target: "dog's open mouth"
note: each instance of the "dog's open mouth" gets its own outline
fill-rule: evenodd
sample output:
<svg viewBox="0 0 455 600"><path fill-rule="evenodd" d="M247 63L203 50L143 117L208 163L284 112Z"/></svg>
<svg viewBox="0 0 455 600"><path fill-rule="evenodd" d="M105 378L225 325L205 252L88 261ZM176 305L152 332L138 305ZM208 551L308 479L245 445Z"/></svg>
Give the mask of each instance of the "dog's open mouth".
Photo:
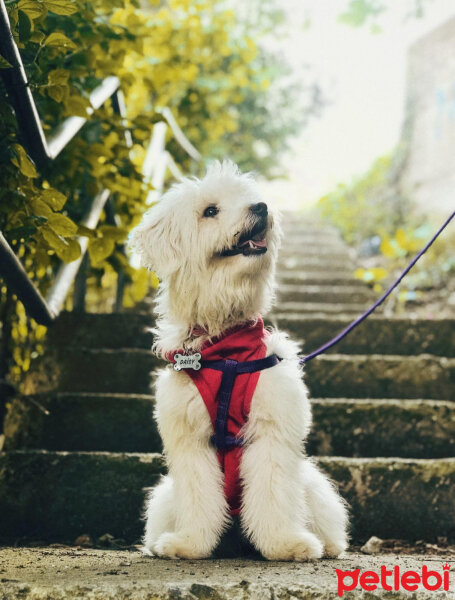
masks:
<svg viewBox="0 0 455 600"><path fill-rule="evenodd" d="M219 256L224 257L242 254L245 256L260 255L267 252L267 243L265 237L267 229L267 222L261 219L253 228L244 232L240 235L236 244L230 248L225 249L220 252Z"/></svg>

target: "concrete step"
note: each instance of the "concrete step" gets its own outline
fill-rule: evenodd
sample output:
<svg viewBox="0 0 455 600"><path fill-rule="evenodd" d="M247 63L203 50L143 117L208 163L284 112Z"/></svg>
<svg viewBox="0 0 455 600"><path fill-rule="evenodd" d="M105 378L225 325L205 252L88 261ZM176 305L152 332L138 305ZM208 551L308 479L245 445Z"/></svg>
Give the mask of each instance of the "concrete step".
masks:
<svg viewBox="0 0 455 600"><path fill-rule="evenodd" d="M343 340L332 352L352 354L382 353L387 354L415 354L424 352L441 356L455 357L455 319L435 319L429 320L398 318L385 318L375 314ZM153 341L153 335L145 329L152 324L150 314L92 314L80 315L64 313L49 330L50 339L49 347L66 348L71 347L116 349L129 347L150 349ZM277 324L294 338L305 342L304 349L308 352L320 346L348 326L356 315L340 315L328 314L322 315L290 313L281 314L278 307L268 322ZM315 309L313 302L306 308ZM59 356L67 350L59 350Z"/></svg>
<svg viewBox="0 0 455 600"><path fill-rule="evenodd" d="M421 398L454 400L455 378L455 359L438 357L431 355L403 356L363 355L347 355L336 354L319 356L305 366L307 384L313 397L338 398L342 397L359 398L384 398L397 399L401 398L416 399Z"/></svg>
<svg viewBox="0 0 455 600"><path fill-rule="evenodd" d="M70 392L66 393L46 393L16 398L11 404L5 420L4 429L6 450L19 449L40 449L70 451L94 451L161 452L162 445L153 416L153 397L149 395L125 394L114 393L110 394L80 393Z"/></svg>
<svg viewBox="0 0 455 600"><path fill-rule="evenodd" d="M117 348L140 347L150 349L153 339L149 329L153 326L154 318L152 314L134 312L102 314L94 313L78 313L62 312L48 330L48 347L66 348L70 346L92 348Z"/></svg>
<svg viewBox="0 0 455 600"><path fill-rule="evenodd" d="M2 517L0 528L0 538L17 539L25 535L28 539L57 540L74 540L79 534L88 533L95 537L108 533L129 541L138 539L142 531L141 514L145 494L144 489L154 484L164 471L162 457L158 454L137 454L97 452L88 453L76 452L17 451L0 453L0 513Z"/></svg>
<svg viewBox="0 0 455 600"><path fill-rule="evenodd" d="M314 397L405 398L452 399L455 380L455 359L424 355L412 356L352 355L334 354L318 357L306 366L306 381ZM28 395L57 390L61 392L116 393L147 394L150 389L151 373L157 366L164 366L164 361L160 361L149 351L141 349L126 349L110 350L69 348L57 361L48 354L27 375L23 384L23 394Z"/></svg>
<svg viewBox="0 0 455 600"><path fill-rule="evenodd" d="M313 315L344 315L349 314L357 316L361 314L370 306L371 302L356 303L350 302L324 302L318 301L314 302L296 301L280 301L279 298L271 313L276 320L277 315L290 315L299 314L303 316L309 313ZM381 308L376 309L381 313Z"/></svg>
<svg viewBox="0 0 455 600"><path fill-rule="evenodd" d="M343 262L352 263L352 255L346 247L336 248L326 248L323 250L318 247L303 247L298 244L290 244L286 243L280 250L279 255L279 264L289 259L293 259L305 261L318 261L327 265L329 265L334 261L337 263Z"/></svg>
<svg viewBox="0 0 455 600"><path fill-rule="evenodd" d="M130 541L137 540L142 530L140 518L144 495L144 488L153 484L163 469L160 456L152 454L72 453L37 451L0 452L0 512L2 516L1 537L10 539L25 536L29 539L54 540L73 540L84 532L95 538L105 533ZM362 541L374 535L384 538L421 539L434 540L438 536L445 536L451 539L455 536L455 519L453 498L455 493L455 459L429 459L423 460L387 458L358 459L356 458L318 458L319 465L340 484L340 489L352 507L352 535L354 540Z"/></svg>
<svg viewBox="0 0 455 600"><path fill-rule="evenodd" d="M332 260L318 257L307 257L303 255L295 255L287 257L279 257L277 265L277 270L282 273L287 270L298 271L316 272L320 273L338 271L339 275L352 275L356 267L350 260L338 257L336 257Z"/></svg>
<svg viewBox="0 0 455 600"><path fill-rule="evenodd" d="M367 457L390 457L397 456L407 458L439 458L455 456L455 403L447 401L378 399L340 399L312 399L313 423L308 445L308 452L312 455Z"/></svg>
<svg viewBox="0 0 455 600"><path fill-rule="evenodd" d="M139 348L101 349L68 347L64 350L53 347L42 357L36 361L32 369L26 375L22 383L21 392L26 395L57 390L61 392L81 392L96 393L101 392L124 393L148 393L150 385L152 371L159 366L164 366L164 361L159 360L151 351Z"/></svg>
<svg viewBox="0 0 455 600"><path fill-rule="evenodd" d="M161 452L161 442L152 413L153 397L148 395L120 394L85 394L62 393L37 395L14 400L8 412L5 424L5 450L38 449L72 451ZM358 457L391 456L422 458L435 458L455 456L455 403L448 401L380 399L376 400L352 399L312 399L314 425L308 442L308 452L313 455L353 456Z"/></svg>
<svg viewBox="0 0 455 600"><path fill-rule="evenodd" d="M302 272L286 270L277 272L277 277L278 287L285 284L304 285L319 285L336 287L339 286L349 286L353 288L363 288L367 287L364 282L353 277L353 273L351 272L344 276L340 275L338 271L322 272L323 273L300 271Z"/></svg>
<svg viewBox="0 0 455 600"><path fill-rule="evenodd" d="M317 561L305 563L267 562L256 559L215 559L199 561L166 560L146 557L137 550L109 550L75 547L44 547L22 548L9 547L0 549L0 566L3 572L2 591L4 600L68 600L86 598L93 600L179 600L282 600L286 599L339 600L337 571L372 571L380 576L382 565L387 568L386 585L393 587L393 568L398 566L401 576L410 570L422 576L423 566L443 576L442 565L454 559L449 553L438 555L381 554L372 556L350 552L342 559ZM358 585L354 591L344 591L343 598L393 598L397 600L430 600L452 596L451 592L427 591L421 582L412 594L400 585L400 590L383 593L380 584L376 593L366 592ZM455 570L449 571L449 590L455 589ZM340 581L347 585L353 581L340 575ZM435 578L429 578L433 585Z"/></svg>
<svg viewBox="0 0 455 600"><path fill-rule="evenodd" d="M347 285L342 286L324 285L290 284L281 284L278 289L278 308L283 303L293 302L333 304L353 304L357 305L370 302L372 303L376 297L367 286L358 287Z"/></svg>
<svg viewBox="0 0 455 600"><path fill-rule="evenodd" d="M433 354L438 356L455 357L455 319L426 319L386 318L375 313L353 331L329 352L352 354L387 354L412 355L424 353ZM328 315L314 316L295 313L291 314L280 314L277 310L273 321L282 329L288 331L293 338L304 342L304 350L308 353L314 350L330 340L352 323L353 319L352 315Z"/></svg>

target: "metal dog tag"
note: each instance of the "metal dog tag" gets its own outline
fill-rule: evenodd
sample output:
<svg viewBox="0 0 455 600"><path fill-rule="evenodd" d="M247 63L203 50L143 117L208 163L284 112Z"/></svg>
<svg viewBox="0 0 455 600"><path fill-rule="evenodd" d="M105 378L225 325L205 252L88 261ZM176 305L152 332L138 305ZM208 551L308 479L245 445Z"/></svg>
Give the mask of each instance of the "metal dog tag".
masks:
<svg viewBox="0 0 455 600"><path fill-rule="evenodd" d="M175 362L174 365L174 370L179 371L183 369L192 369L197 371L201 369L200 358L201 360L201 353L196 353L189 355L177 354L174 355Z"/></svg>

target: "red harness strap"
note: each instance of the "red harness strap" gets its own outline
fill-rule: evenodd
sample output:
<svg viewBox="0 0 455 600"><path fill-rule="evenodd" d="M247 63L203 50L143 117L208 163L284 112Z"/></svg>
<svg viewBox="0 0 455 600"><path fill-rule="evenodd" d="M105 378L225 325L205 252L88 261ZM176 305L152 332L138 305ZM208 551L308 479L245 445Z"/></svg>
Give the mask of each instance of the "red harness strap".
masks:
<svg viewBox="0 0 455 600"><path fill-rule="evenodd" d="M233 360L239 362L253 361L263 359L266 353L266 346L264 340L269 334L264 328L262 318L254 323L249 323L230 330L222 336L211 343L207 343L201 348L202 364L206 361ZM247 420L250 410L252 397L260 375L259 371L239 373L235 376L227 417L227 434L232 437L239 437L239 432ZM239 477L239 468L242 451L240 445L225 449L217 450L218 459L224 474L224 491L232 514L239 514L241 505L241 485ZM204 367L198 371L186 368L186 373L190 376L199 391L208 411L214 430L217 417L218 402L217 401L223 373L218 370ZM175 362L172 355L171 361Z"/></svg>

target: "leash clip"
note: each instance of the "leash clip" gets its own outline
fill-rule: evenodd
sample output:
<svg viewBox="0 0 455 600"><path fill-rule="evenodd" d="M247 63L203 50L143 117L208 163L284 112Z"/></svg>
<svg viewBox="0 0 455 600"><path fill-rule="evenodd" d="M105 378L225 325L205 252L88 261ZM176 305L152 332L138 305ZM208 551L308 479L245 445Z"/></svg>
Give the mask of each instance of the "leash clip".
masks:
<svg viewBox="0 0 455 600"><path fill-rule="evenodd" d="M175 371L180 371L183 369L192 369L196 371L201 370L201 362L200 364L201 357L201 353L195 353L190 355L180 354L178 353L174 355L175 362L173 366Z"/></svg>

